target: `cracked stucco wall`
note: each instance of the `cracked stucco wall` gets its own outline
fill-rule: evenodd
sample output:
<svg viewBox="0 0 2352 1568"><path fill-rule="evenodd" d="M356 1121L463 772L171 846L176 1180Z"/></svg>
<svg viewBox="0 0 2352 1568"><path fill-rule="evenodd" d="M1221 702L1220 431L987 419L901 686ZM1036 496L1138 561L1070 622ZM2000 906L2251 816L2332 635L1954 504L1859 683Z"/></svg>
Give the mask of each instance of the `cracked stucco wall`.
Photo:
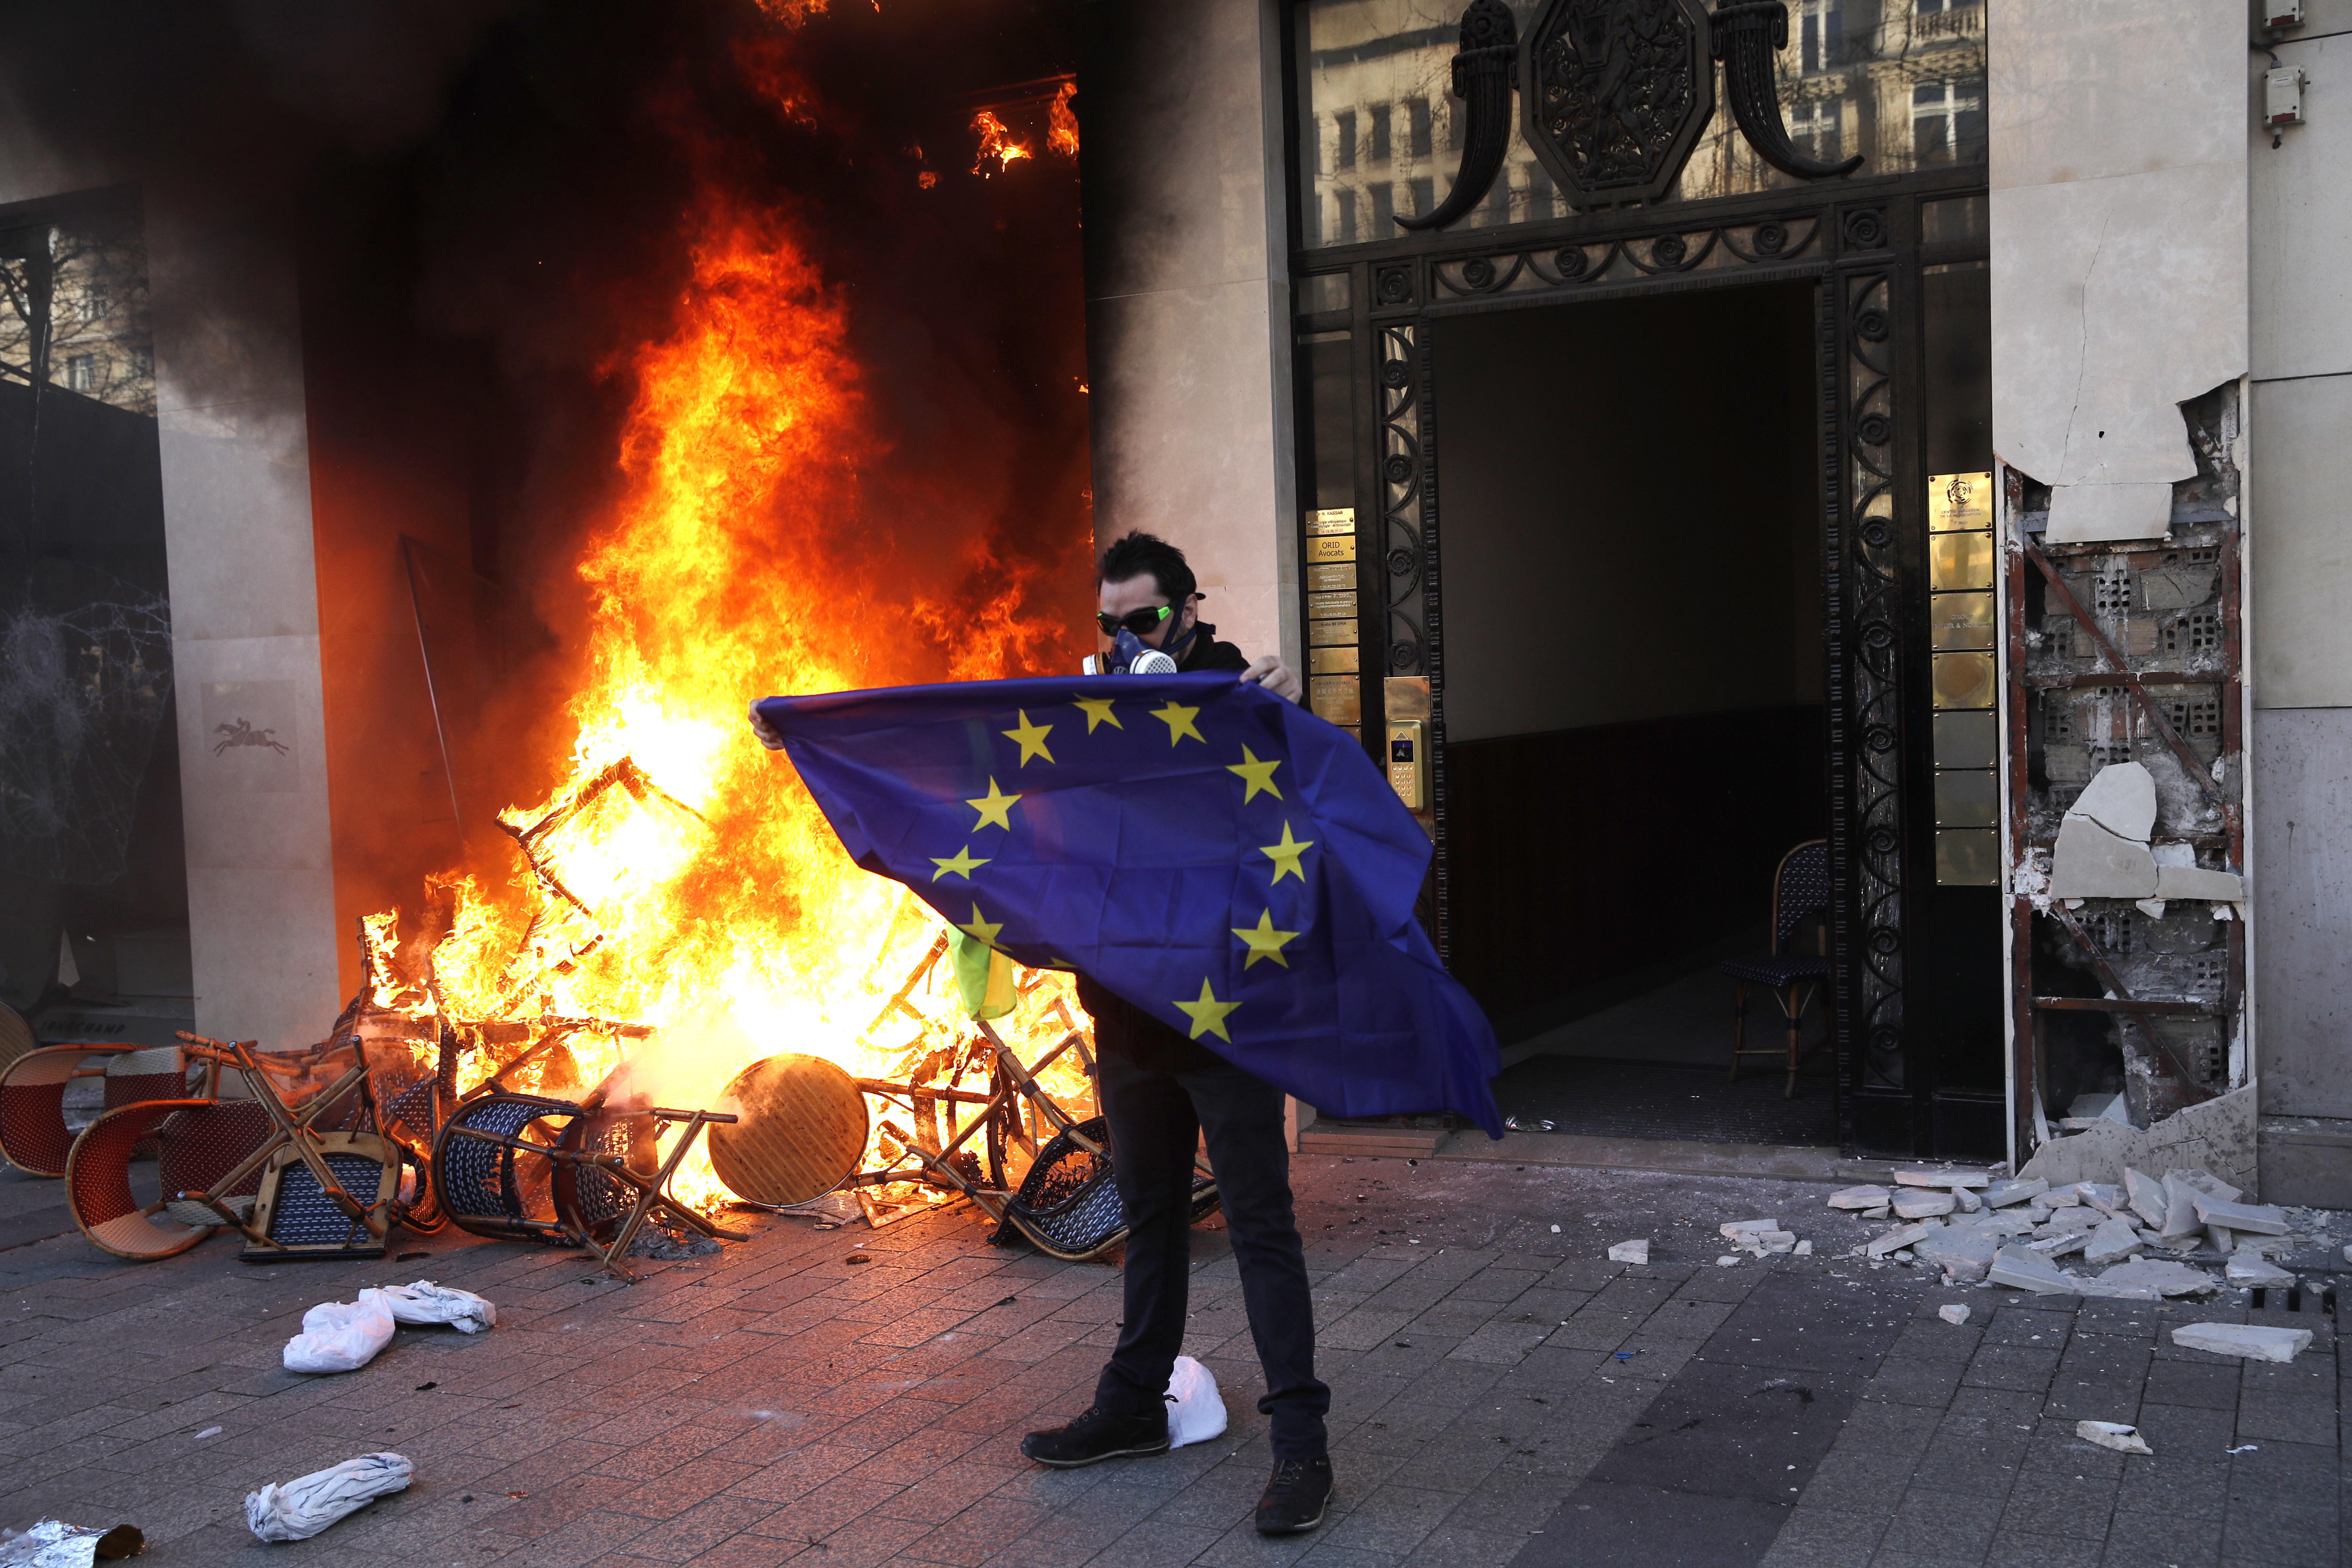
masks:
<svg viewBox="0 0 2352 1568"><path fill-rule="evenodd" d="M1989 16L1994 439L2001 458L2052 489L2051 542L2150 538L2166 532L2174 483L2197 474L2178 405L2245 374L2248 354L2246 16L2240 5L2121 0L1993 0Z"/></svg>

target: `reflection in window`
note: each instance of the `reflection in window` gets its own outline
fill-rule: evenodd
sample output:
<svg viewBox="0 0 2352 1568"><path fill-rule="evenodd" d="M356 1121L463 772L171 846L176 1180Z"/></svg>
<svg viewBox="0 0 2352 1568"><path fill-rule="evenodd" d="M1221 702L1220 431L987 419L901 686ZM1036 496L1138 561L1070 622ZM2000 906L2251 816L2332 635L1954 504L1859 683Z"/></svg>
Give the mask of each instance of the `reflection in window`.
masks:
<svg viewBox="0 0 2352 1568"><path fill-rule="evenodd" d="M1451 64L1458 45L1459 0L1298 0L1293 11L1297 37L1301 228L1308 247L1401 237L1382 205L1372 221L1359 222L1367 190L1389 189L1386 201L1409 200L1417 214L1449 192L1465 145L1464 105L1451 95ZM1777 57L1782 110L1797 146L1824 162L1863 153L1865 174L1902 174L1925 165L1980 162L1985 156L1985 9L1979 0L1791 0L1789 44ZM1797 187L1803 183L1764 165L1737 132L1721 95L1669 202ZM1551 180L1516 127L1494 192L1455 226L1473 230L1567 215ZM1506 0L1523 36L1543 8L1542 0Z"/></svg>
<svg viewBox="0 0 2352 1568"><path fill-rule="evenodd" d="M1961 80L1947 79L1918 84L1913 90L1914 161L1918 166L1982 160L1986 142L1985 84L1982 79Z"/></svg>
<svg viewBox="0 0 2352 1568"><path fill-rule="evenodd" d="M1398 232L1393 222L1393 187L1382 182L1369 188L1370 207L1371 233L1364 237L1368 238L1393 238Z"/></svg>

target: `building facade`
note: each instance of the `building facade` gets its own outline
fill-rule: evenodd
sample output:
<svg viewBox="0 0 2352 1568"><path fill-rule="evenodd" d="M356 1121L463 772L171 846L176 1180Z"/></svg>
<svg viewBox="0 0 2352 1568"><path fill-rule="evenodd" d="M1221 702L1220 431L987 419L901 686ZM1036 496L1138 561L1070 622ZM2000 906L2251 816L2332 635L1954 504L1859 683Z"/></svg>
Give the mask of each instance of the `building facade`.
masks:
<svg viewBox="0 0 2352 1568"><path fill-rule="evenodd" d="M1835 1139L1852 1151L2047 1161L2098 1144L2151 1163L2185 1143L2284 1201L2352 1202L2352 1078L2338 979L2352 902L2339 873L2348 658L2328 607L2352 583L2328 481L2352 321L2320 279L2336 213L2327 68L2352 29L2352 7L2315 2L2280 28L2226 6L2013 0L1798 0L1762 72L1714 59L1699 5L1519 0L1508 6L1509 130L1496 174L1450 224L1410 226L1448 196L1480 134L1454 60L1498 25L1426 0L1204 0L1102 21L1086 153L1099 536L1146 527L1186 540L1231 604L1220 626L1305 667L1317 711L1358 731L1418 809L1437 847L1423 916L1497 1026L1508 1064L1560 1050L1607 1054L1595 1031L1671 1036L1692 998L1713 998L1728 1060L1730 956L1762 944L1784 856L1818 842L1832 889L1825 919L1780 943L1829 960L1824 1032L1801 1038L1805 1091L1834 1102ZM2300 114L2273 123L2280 72L2299 83Z"/></svg>

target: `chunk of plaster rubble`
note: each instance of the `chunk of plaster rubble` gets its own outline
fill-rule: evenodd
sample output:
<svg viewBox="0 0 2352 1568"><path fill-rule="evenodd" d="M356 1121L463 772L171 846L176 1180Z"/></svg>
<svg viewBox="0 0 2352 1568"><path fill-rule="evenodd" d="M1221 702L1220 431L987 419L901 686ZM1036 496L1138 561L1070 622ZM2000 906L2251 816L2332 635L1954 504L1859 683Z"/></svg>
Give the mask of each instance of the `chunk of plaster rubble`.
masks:
<svg viewBox="0 0 2352 1568"><path fill-rule="evenodd" d="M2130 1208L2153 1229L2160 1229L2169 1211L2170 1197L2159 1181L2127 1166L2125 1172L2126 1192Z"/></svg>
<svg viewBox="0 0 2352 1568"><path fill-rule="evenodd" d="M2255 1255L2232 1255L2225 1266L2225 1276L2230 1284L2249 1287L2270 1287L2293 1285L2296 1278L2294 1274Z"/></svg>
<svg viewBox="0 0 2352 1568"><path fill-rule="evenodd" d="M1868 1255L1874 1258L1886 1257L1898 1250L1907 1247L1931 1234L1929 1227L1915 1224L1898 1227L1885 1234L1867 1244Z"/></svg>
<svg viewBox="0 0 2352 1568"><path fill-rule="evenodd" d="M2083 1200L2075 1184L2069 1184L2064 1186L2051 1188L2038 1195L2040 1202L2045 1206L2053 1208L2081 1206Z"/></svg>
<svg viewBox="0 0 2352 1568"><path fill-rule="evenodd" d="M2145 1247L2145 1239L2128 1220L2117 1217L2105 1220L2090 1234L2084 1244L2084 1261L2092 1267L2101 1268L2119 1262Z"/></svg>
<svg viewBox="0 0 2352 1568"><path fill-rule="evenodd" d="M1920 1190L1903 1193L1895 1197L1892 1205L1895 1214L1904 1219L1916 1219L1951 1214L1957 1206L1956 1200L1950 1192Z"/></svg>
<svg viewBox="0 0 2352 1568"><path fill-rule="evenodd" d="M2201 900L2230 903L2242 900L2245 895L2242 878L2235 873L2189 867L2158 866L2156 896L2163 900Z"/></svg>
<svg viewBox="0 0 2352 1568"><path fill-rule="evenodd" d="M1798 1240L1793 1248L1793 1256L1801 1257L1807 1257L1811 1256L1813 1249L1813 1243L1809 1239Z"/></svg>
<svg viewBox="0 0 2352 1568"><path fill-rule="evenodd" d="M2074 1184L2080 1200L2111 1216L2124 1213L2127 1207L2123 1189L2114 1184L2084 1181Z"/></svg>
<svg viewBox="0 0 2352 1568"><path fill-rule="evenodd" d="M2147 1287L2167 1297L2203 1293L2219 1288L2216 1280L2204 1271L2176 1261L2149 1259L2137 1259L2105 1268L2099 1278L2104 1284Z"/></svg>
<svg viewBox="0 0 2352 1568"><path fill-rule="evenodd" d="M2245 1324L2203 1322L2181 1325L2171 1330L2173 1342L2181 1347L2254 1360L2275 1363L2289 1363L2313 1342L2312 1331Z"/></svg>
<svg viewBox="0 0 2352 1568"><path fill-rule="evenodd" d="M2180 1179L2180 1173L2168 1173L2162 1182L2168 1195L2167 1213L2158 1236L2166 1243L2174 1243L2193 1237L2204 1225L2195 1211L2195 1199L2202 1194Z"/></svg>
<svg viewBox="0 0 2352 1568"><path fill-rule="evenodd" d="M1740 1257L1736 1254L1719 1256L1716 1260L1717 1267L1736 1267L1740 1261Z"/></svg>
<svg viewBox="0 0 2352 1568"><path fill-rule="evenodd" d="M2283 1212L2276 1206L2234 1203L2200 1195L2195 1201L2195 1211L2201 1222L2209 1226L2220 1225L2234 1232L2248 1232L2265 1235L2284 1235L2289 1228Z"/></svg>
<svg viewBox="0 0 2352 1568"><path fill-rule="evenodd" d="M1930 1235L1915 1244L1915 1253L1920 1261L1941 1268L1948 1277L1958 1283L1972 1283L1986 1279L2000 1245L1996 1237L1972 1227L1957 1227Z"/></svg>
<svg viewBox="0 0 2352 1568"><path fill-rule="evenodd" d="M1887 1188L1875 1185L1863 1185L1840 1190L1830 1194L1826 1201L1829 1207L1844 1210L1863 1210L1887 1205L1891 1200L1891 1194Z"/></svg>
<svg viewBox="0 0 2352 1568"><path fill-rule="evenodd" d="M1937 1315L1946 1323L1957 1326L1965 1324L1970 1314L1970 1308L1965 1304L1944 1305L1938 1309Z"/></svg>
<svg viewBox="0 0 2352 1568"><path fill-rule="evenodd" d="M1951 1188L1950 1194L1962 1213L1976 1214L1984 1207L1983 1200L1972 1190L1964 1186Z"/></svg>
<svg viewBox="0 0 2352 1568"><path fill-rule="evenodd" d="M2140 899L2135 901L2135 908L2151 919L2159 920L2164 918L2168 907L2164 899ZM2159 889L2163 886L2161 867L2159 868Z"/></svg>
<svg viewBox="0 0 2352 1568"><path fill-rule="evenodd" d="M2053 854L2051 894L2068 900L2091 898L2137 900L2155 896L2159 871L2145 844L2116 836L2093 820L2070 814L2063 819Z"/></svg>
<svg viewBox="0 0 2352 1568"><path fill-rule="evenodd" d="M1902 1186L1946 1190L1959 1186L1984 1188L1992 1185L1993 1178L1985 1173L1956 1170L1906 1169L1894 1172L1894 1180Z"/></svg>
<svg viewBox="0 0 2352 1568"><path fill-rule="evenodd" d="M2086 1441L2121 1453L2152 1456L2152 1451L2136 1427L2131 1425L2084 1419L2077 1422L2076 1435Z"/></svg>
<svg viewBox="0 0 2352 1568"><path fill-rule="evenodd" d="M1883 1221L1892 1217L1892 1210L1890 1205L1884 1205L1864 1212L1863 1218L1876 1221Z"/></svg>
<svg viewBox="0 0 2352 1568"><path fill-rule="evenodd" d="M1985 1189L1982 1195L1984 1203L1990 1207L1998 1209L2046 1194L2049 1190L2047 1183L2040 1178L2028 1180L2011 1180L1996 1184Z"/></svg>
<svg viewBox="0 0 2352 1568"><path fill-rule="evenodd" d="M1988 1274L1990 1282L2042 1294L2079 1294L2081 1282L2063 1273L2054 1265L2022 1247L2000 1247Z"/></svg>
<svg viewBox="0 0 2352 1568"><path fill-rule="evenodd" d="M2243 1197L2242 1193L2200 1168L2169 1168L2164 1174L2168 1185L2177 1181L2193 1192L2226 1202L2238 1202Z"/></svg>
<svg viewBox="0 0 2352 1568"><path fill-rule="evenodd" d="M1778 1218L1768 1218L1727 1223L1719 1226L1718 1234L1727 1239L1735 1239L1746 1233L1766 1231L1778 1231L1782 1227Z"/></svg>
<svg viewBox="0 0 2352 1568"><path fill-rule="evenodd" d="M1608 1250L1609 1260L1634 1264L1647 1264L1650 1243L1647 1239L1636 1239L1612 1245Z"/></svg>
<svg viewBox="0 0 2352 1568"><path fill-rule="evenodd" d="M2145 765L2135 761L2106 764L2089 782L2065 813L2067 818L2087 818L2118 837L2147 843L2152 834L2158 814L2154 779Z"/></svg>

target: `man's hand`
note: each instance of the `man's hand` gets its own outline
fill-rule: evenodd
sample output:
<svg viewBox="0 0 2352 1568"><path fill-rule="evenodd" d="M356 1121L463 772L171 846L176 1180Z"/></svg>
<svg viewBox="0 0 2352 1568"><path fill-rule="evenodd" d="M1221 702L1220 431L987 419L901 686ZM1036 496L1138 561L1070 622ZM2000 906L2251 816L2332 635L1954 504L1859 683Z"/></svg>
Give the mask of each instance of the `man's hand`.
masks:
<svg viewBox="0 0 2352 1568"><path fill-rule="evenodd" d="M1242 680L1257 682L1277 696L1295 702L1299 700L1302 688L1298 675L1283 663L1278 656L1268 655L1258 658L1242 676Z"/></svg>
<svg viewBox="0 0 2352 1568"><path fill-rule="evenodd" d="M782 750L785 744L784 738L763 721L756 701L750 706L749 715L751 727L754 735L763 746L772 751Z"/></svg>

